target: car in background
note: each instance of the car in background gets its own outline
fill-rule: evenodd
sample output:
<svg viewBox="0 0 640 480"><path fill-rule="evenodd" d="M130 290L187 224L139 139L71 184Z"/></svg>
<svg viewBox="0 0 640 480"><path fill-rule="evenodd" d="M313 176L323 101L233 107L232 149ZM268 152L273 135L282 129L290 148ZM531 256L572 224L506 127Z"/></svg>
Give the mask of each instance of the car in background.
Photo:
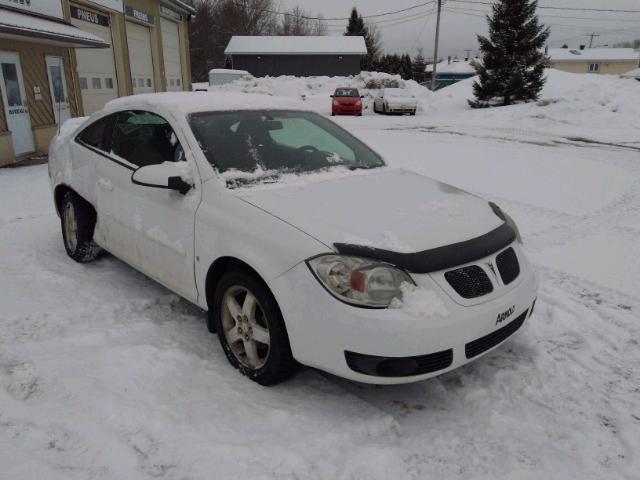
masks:
<svg viewBox="0 0 640 480"><path fill-rule="evenodd" d="M374 100L374 104L373 109L375 113L381 113L385 114L396 113L415 115L417 108L417 101L414 96L404 89L400 88L384 88L379 91L378 95Z"/></svg>
<svg viewBox="0 0 640 480"><path fill-rule="evenodd" d="M223 69L219 68L217 69L213 69L209 71L209 86L224 85L240 79L253 77L248 71L243 70Z"/></svg>
<svg viewBox="0 0 640 480"><path fill-rule="evenodd" d="M342 114L356 115L361 116L363 108L362 99L365 97L360 95L357 88L347 87L341 87L336 89L333 95L331 95L332 100L332 116Z"/></svg>
<svg viewBox="0 0 640 480"><path fill-rule="evenodd" d="M48 165L54 203L61 222L63 243L69 257L81 263L96 259L102 248L208 312L207 327L217 336L230 363L251 379L265 386L285 379L295 372L298 362L356 381L381 384L414 382L450 371L482 356L507 340L529 320L536 298L537 280L524 252L516 224L498 206L466 192L412 172L390 168L377 152L324 115L300 108L296 101L248 94L236 98L225 93L182 93L141 94L110 101L103 109L62 129L51 145Z"/></svg>

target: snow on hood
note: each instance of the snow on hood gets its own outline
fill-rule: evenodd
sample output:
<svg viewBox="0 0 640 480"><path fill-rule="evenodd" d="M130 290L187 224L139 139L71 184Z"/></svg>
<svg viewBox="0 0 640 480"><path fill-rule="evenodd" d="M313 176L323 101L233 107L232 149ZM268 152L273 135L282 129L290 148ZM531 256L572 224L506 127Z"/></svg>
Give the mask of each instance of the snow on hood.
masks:
<svg viewBox="0 0 640 480"><path fill-rule="evenodd" d="M480 236L498 227L502 222L493 212L486 201L451 186L417 174L401 170L382 169L365 175L346 175L321 181L276 185L266 188L250 188L233 191L246 201L299 228L328 246L338 243L349 243L406 253L420 251L466 240Z"/></svg>

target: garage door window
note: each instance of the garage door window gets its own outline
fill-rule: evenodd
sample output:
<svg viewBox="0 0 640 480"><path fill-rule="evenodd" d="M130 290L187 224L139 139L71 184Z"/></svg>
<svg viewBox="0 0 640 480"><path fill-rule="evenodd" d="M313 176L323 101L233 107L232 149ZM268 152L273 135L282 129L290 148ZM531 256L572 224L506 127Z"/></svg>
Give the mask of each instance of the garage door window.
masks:
<svg viewBox="0 0 640 480"><path fill-rule="evenodd" d="M158 115L149 112L139 111L129 111L118 114L112 145L112 152L116 155L139 167L171 161L181 160L182 149L173 130L167 121Z"/></svg>

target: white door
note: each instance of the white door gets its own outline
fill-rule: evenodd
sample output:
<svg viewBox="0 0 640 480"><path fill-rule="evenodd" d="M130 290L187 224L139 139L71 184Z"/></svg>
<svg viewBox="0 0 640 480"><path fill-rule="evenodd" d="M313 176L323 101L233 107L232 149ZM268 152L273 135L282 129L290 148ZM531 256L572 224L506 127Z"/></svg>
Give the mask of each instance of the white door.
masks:
<svg viewBox="0 0 640 480"><path fill-rule="evenodd" d="M147 93L151 93L155 92L152 53L151 47L150 28L126 21L126 30L133 90L134 94Z"/></svg>
<svg viewBox="0 0 640 480"><path fill-rule="evenodd" d="M89 115L103 108L107 102L118 97L118 87L114 55L111 38L111 31L110 27L84 21L72 18L71 23L82 30L93 34L101 38L111 46L107 48L82 48L76 49L77 69L80 84L84 110L84 115Z"/></svg>
<svg viewBox="0 0 640 480"><path fill-rule="evenodd" d="M179 27L177 23L164 18L160 18L164 66L165 71L166 87L166 91L179 91L183 90L182 77L182 70L180 50L180 44Z"/></svg>
<svg viewBox="0 0 640 480"><path fill-rule="evenodd" d="M71 117L70 106L66 81L64 73L64 67L63 58L58 56L46 56L46 60L47 70L52 101L52 105L56 122L58 125L62 125L67 120Z"/></svg>
<svg viewBox="0 0 640 480"><path fill-rule="evenodd" d="M0 88L9 130L12 134L12 139L15 156L35 151L35 147L31 125L27 100L22 73L19 55L13 52L0 52Z"/></svg>
<svg viewBox="0 0 640 480"><path fill-rule="evenodd" d="M99 243L111 253L127 261L151 277L192 301L197 300L194 272L194 229L195 213L199 203L200 189L195 190L186 196L172 190L137 185L132 182L131 177L134 170L142 166L180 159L180 145L169 122L153 113L137 111L119 112L113 133L109 150L113 160L106 159L98 163L97 175L98 179L97 200L98 221L96 232Z"/></svg>

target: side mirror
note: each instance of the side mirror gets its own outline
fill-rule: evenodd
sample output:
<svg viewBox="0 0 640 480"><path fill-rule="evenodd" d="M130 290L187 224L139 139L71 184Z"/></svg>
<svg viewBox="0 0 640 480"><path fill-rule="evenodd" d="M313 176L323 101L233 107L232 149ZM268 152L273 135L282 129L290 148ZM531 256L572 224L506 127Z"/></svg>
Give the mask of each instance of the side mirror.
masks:
<svg viewBox="0 0 640 480"><path fill-rule="evenodd" d="M331 93L330 98L333 98L335 96L332 94Z"/></svg>
<svg viewBox="0 0 640 480"><path fill-rule="evenodd" d="M134 184L143 186L175 190L184 195L194 186L183 179L184 170L184 166L188 162L163 162L165 163L145 166L139 168L132 173L131 179Z"/></svg>

